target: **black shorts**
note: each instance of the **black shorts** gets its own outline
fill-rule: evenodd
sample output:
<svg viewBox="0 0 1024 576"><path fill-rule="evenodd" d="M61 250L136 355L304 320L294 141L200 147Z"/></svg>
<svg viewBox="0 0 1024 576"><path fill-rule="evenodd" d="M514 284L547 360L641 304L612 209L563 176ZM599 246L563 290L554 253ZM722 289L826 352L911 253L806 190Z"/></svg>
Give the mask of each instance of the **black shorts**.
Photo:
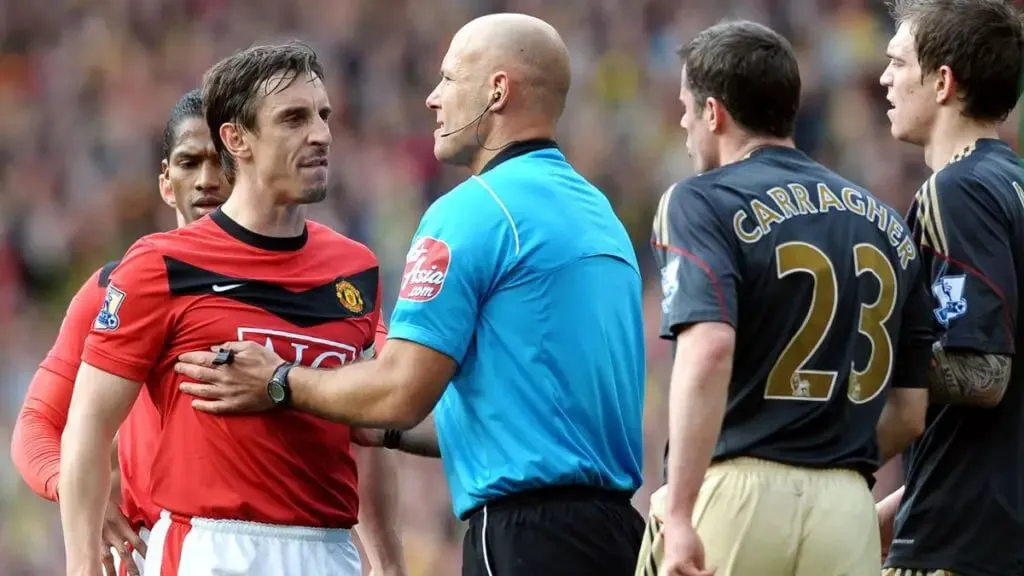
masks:
<svg viewBox="0 0 1024 576"><path fill-rule="evenodd" d="M462 576L633 576L646 522L631 504L629 494L582 487L560 487L532 491L499 499L471 513L463 550Z"/></svg>

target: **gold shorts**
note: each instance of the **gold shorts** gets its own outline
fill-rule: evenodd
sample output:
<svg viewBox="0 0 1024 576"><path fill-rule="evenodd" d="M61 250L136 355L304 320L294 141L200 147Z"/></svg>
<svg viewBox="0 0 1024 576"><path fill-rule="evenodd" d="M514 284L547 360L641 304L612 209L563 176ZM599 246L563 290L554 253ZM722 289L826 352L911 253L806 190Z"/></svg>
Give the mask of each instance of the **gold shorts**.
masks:
<svg viewBox="0 0 1024 576"><path fill-rule="evenodd" d="M705 548L706 565L717 569L716 576L826 576L877 576L881 571L881 551L875 502L862 475L850 470L800 468L752 458L739 458L714 465L707 472L695 506L693 522ZM664 516L666 492L664 486L651 497L651 511L636 570L636 576L655 576L664 551L660 527Z"/></svg>

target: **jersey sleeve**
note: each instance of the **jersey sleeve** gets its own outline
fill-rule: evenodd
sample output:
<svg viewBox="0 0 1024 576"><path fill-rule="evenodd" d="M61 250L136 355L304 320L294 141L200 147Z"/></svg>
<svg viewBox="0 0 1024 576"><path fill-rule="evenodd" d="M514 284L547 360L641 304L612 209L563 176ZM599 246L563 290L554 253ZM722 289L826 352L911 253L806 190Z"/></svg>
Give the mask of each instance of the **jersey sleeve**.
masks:
<svg viewBox="0 0 1024 576"><path fill-rule="evenodd" d="M110 272L105 268L96 272L85 282L72 299L65 314L56 340L31 381L24 403L16 421L12 441L12 460L27 484L40 496L52 500L57 499L57 481L59 473L61 435L66 424L74 383L80 363L84 344L104 297L101 278Z"/></svg>
<svg viewBox="0 0 1024 576"><path fill-rule="evenodd" d="M87 338L105 297L105 291L101 283L101 275L105 272L101 269L94 273L78 291L72 299L65 314L56 340L42 362L41 367L74 383L80 364L86 338Z"/></svg>
<svg viewBox="0 0 1024 576"><path fill-rule="evenodd" d="M479 312L494 284L503 272L510 255L516 253L515 238L510 219L484 189L477 191L463 187L480 185L470 180L437 201L425 214L415 235L408 253L398 299L391 317L390 338L412 341L446 355L461 365L474 333Z"/></svg>
<svg viewBox="0 0 1024 576"><path fill-rule="evenodd" d="M156 247L146 239L142 239L132 247L110 277L103 301L95 318L83 352L82 360L99 369L134 382L144 382L158 358L170 333L172 304L164 261Z"/></svg>
<svg viewBox="0 0 1024 576"><path fill-rule="evenodd" d="M967 349L986 354L1014 354L1014 337L1018 290L1014 267L1014 248L1009 216L993 194L991 187L965 171L948 168L933 175L925 185L917 206L917 219L922 228L921 249L932 252L930 286L935 318L944 330L943 343L945 347Z"/></svg>
<svg viewBox="0 0 1024 576"><path fill-rule="evenodd" d="M74 382L41 366L36 372L30 384L25 401L17 417L12 437L11 454L13 464L29 487L43 498L56 501L60 461L60 449L62 432L66 424Z"/></svg>
<svg viewBox="0 0 1024 576"><path fill-rule="evenodd" d="M921 266L914 265L910 275L909 292L903 310L896 349L897 353L893 373L892 386L899 388L928 388L927 371L932 358L932 347L937 335L928 295L926 275Z"/></svg>
<svg viewBox="0 0 1024 576"><path fill-rule="evenodd" d="M655 254L661 269L661 281L663 294L661 332L663 338L674 339L680 329L690 324L702 322L725 322L735 327L737 320L736 290L738 279L735 242L715 207L705 194L690 182L684 182L667 191L660 204L655 220L654 240Z"/></svg>

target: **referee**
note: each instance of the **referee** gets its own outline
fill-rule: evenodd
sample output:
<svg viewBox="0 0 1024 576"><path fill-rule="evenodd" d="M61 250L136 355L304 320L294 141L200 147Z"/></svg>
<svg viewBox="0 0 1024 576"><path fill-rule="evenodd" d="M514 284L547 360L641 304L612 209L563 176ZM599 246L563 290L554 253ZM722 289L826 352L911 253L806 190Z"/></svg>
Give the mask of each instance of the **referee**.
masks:
<svg viewBox="0 0 1024 576"><path fill-rule="evenodd" d="M442 456L456 515L470 522L464 545L463 575L632 575L645 523L629 501L642 482L642 414L645 374L640 275L631 242L605 196L571 167L552 138L569 90L569 57L563 41L549 24L526 15L500 14L475 19L456 33L441 66L439 84L426 100L438 120L434 150L438 160L469 168L473 175L429 207L413 239L391 325L389 342L379 358L326 372L284 364L273 352L254 343L226 343L234 356L228 363L214 363L211 351L186 354L176 369L202 384L182 386L188 392L213 401L196 407L218 413L289 407L355 426L396 429L386 434L388 446ZM434 411L436 438L423 427L402 435Z"/></svg>

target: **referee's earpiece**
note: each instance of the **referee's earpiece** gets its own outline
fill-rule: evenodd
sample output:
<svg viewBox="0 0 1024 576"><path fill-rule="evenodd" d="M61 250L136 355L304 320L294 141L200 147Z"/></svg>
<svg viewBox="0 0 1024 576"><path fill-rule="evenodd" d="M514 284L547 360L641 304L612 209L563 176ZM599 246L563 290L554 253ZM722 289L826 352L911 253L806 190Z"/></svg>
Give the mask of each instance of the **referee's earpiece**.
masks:
<svg viewBox="0 0 1024 576"><path fill-rule="evenodd" d="M500 100L502 96L502 91L498 90L493 93L492 98L492 105Z"/></svg>

